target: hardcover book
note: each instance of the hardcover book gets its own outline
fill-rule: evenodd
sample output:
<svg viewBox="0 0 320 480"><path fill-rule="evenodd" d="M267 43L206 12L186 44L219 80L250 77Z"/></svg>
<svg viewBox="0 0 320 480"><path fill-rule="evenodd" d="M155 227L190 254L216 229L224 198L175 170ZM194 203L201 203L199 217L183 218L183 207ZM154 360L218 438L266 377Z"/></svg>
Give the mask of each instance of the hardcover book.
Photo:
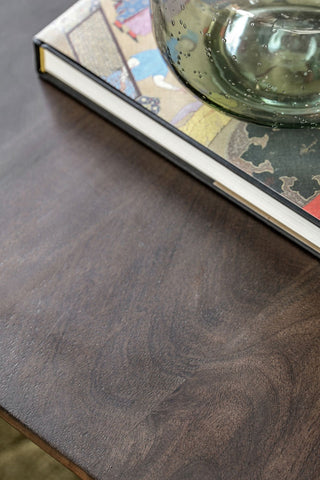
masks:
<svg viewBox="0 0 320 480"><path fill-rule="evenodd" d="M179 83L166 64L156 46L152 31L148 0L80 0L34 37L37 66L40 76L60 88L97 112L126 130L204 182L230 198L316 255L320 256L320 132L316 129L291 130L287 129L275 129L246 123L230 117L203 104ZM171 50L179 47L172 45Z"/></svg>

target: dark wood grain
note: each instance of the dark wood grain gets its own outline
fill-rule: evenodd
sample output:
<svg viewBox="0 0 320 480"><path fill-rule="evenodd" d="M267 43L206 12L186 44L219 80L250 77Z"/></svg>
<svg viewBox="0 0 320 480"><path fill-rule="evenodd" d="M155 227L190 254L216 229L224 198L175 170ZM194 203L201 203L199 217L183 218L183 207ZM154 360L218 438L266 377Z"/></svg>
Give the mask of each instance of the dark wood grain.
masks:
<svg viewBox="0 0 320 480"><path fill-rule="evenodd" d="M31 36L71 4L65 0L46 2L33 0L3 5L0 19L2 39L1 54L0 231L1 252L0 319L0 414L84 479L128 480L319 480L320 476L320 373L319 262L307 253L54 88L40 82L34 72Z"/></svg>

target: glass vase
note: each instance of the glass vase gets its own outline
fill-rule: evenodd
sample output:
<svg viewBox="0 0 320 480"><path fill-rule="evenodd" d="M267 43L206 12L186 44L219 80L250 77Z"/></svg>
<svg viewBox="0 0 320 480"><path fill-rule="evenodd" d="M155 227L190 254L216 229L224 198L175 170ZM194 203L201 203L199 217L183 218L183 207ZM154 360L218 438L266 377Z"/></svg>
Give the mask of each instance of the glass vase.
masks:
<svg viewBox="0 0 320 480"><path fill-rule="evenodd" d="M204 102L242 120L277 127L316 127L320 122L320 0L239 0L234 3L220 0L151 0L151 9L155 38L164 57L182 83Z"/></svg>

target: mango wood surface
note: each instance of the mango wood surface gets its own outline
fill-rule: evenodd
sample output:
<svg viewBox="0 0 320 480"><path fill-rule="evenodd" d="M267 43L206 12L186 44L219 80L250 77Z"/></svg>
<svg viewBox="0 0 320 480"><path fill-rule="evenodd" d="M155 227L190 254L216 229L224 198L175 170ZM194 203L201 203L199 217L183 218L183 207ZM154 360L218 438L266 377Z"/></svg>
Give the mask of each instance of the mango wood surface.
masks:
<svg viewBox="0 0 320 480"><path fill-rule="evenodd" d="M31 37L73 2L61 0L52 2L32 0L6 3L1 8L0 224L1 268L0 301L0 414L84 479L127 480L320 480L320 327L319 262L315 258L160 157L118 129L37 78L34 69Z"/></svg>

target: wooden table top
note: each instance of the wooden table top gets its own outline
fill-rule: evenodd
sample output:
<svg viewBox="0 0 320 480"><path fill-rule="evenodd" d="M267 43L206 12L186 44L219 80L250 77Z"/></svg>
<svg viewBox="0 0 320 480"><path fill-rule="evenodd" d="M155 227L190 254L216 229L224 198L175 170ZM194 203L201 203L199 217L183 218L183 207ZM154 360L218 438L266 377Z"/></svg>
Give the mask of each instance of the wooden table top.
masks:
<svg viewBox="0 0 320 480"><path fill-rule="evenodd" d="M1 7L1 62L0 223L1 252L0 319L0 395L1 415L84 479L121 480L320 480L320 325L319 264L318 260L104 120L37 78L33 64L32 36L73 2L64 0L8 2Z"/></svg>

